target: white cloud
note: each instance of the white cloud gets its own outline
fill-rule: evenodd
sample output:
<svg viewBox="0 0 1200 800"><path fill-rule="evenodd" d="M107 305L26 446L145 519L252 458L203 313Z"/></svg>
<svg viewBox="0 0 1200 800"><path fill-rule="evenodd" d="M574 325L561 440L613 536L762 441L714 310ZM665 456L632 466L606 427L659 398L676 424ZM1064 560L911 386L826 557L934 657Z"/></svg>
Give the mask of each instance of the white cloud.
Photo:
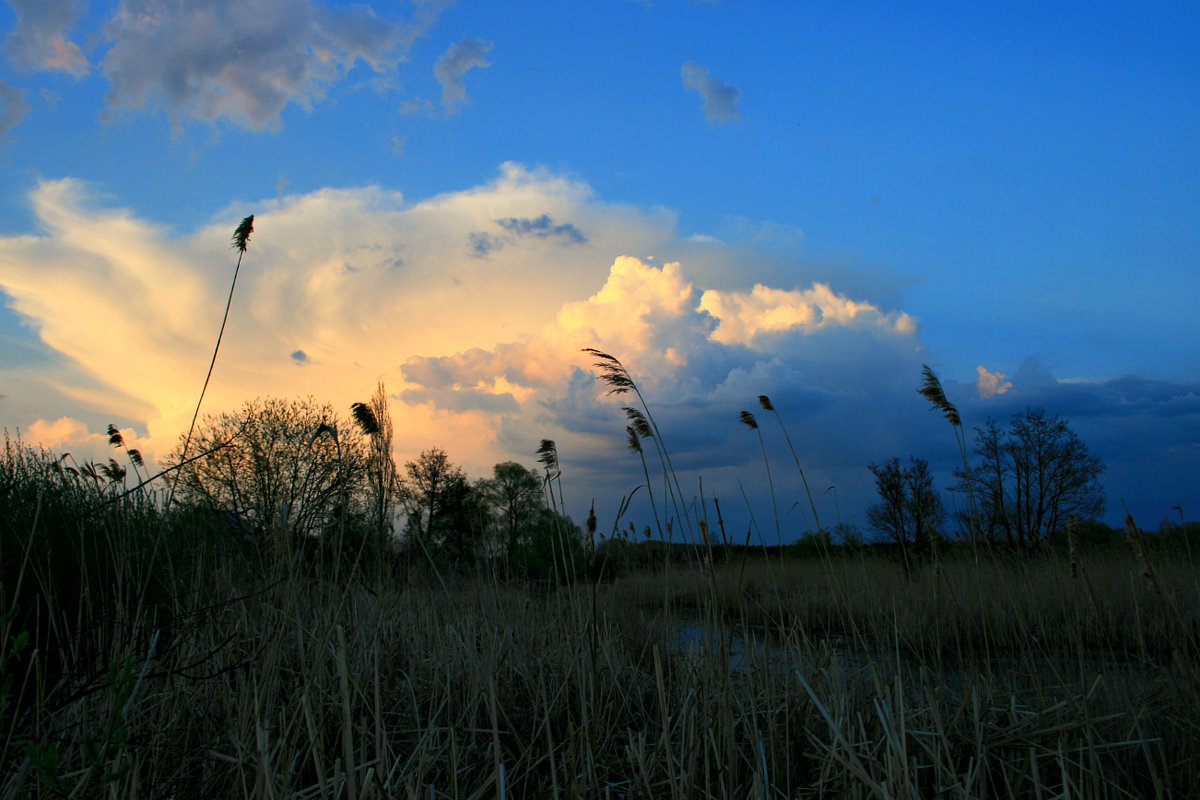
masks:
<svg viewBox="0 0 1200 800"><path fill-rule="evenodd" d="M400 194L373 187L323 191L266 200L257 207L223 211L220 222L179 238L121 209L106 208L84 185L72 180L42 182L30 197L43 234L0 238L0 285L48 346L73 366L53 390L58 395L71 393L94 414L137 418L149 425L151 448L162 452L187 423L211 353L233 269L229 238L240 217L256 212L255 231L243 265L206 409L231 408L259 394L302 395L334 386L330 400L345 406L371 391L379 375L400 391L398 368L409 356L459 352L474 346L488 347L539 328L585 287L602 284L608 262L598 253L616 251L619 241L650 250L670 235L670 216L591 202L587 186L544 172L507 164L495 182L407 205ZM471 257L469 236L478 230L506 231L497 220L539 220L546 215L561 232L542 238L537 224L486 260ZM32 420L8 418L5 425L27 427ZM415 414L414 436L423 429Z"/></svg>
<svg viewBox="0 0 1200 800"><path fill-rule="evenodd" d="M689 60L681 67L681 74L686 87L697 92L701 95L706 118L711 122L723 124L741 116L740 110L735 106L742 93L737 87L728 84L718 77L710 77L708 70Z"/></svg>
<svg viewBox="0 0 1200 800"><path fill-rule="evenodd" d="M10 133L21 121L30 108L29 104L25 100L25 90L11 86L3 81L0 81L0 148L12 140Z"/></svg>
<svg viewBox="0 0 1200 800"><path fill-rule="evenodd" d="M13 29L4 39L4 49L9 58L20 67L62 70L78 77L89 72L88 60L78 45L67 40L66 33L76 22L79 11L80 0L8 0L14 11L16 21Z"/></svg>
<svg viewBox="0 0 1200 800"><path fill-rule="evenodd" d="M756 284L750 292L729 292L707 291L701 299L700 308L721 320L712 338L723 343L757 346L773 334L798 330L806 333L836 327L875 331L882 335L910 336L916 332L916 322L904 312L883 313L871 303L855 301L837 294L826 284L816 283L810 289L786 291Z"/></svg>
<svg viewBox="0 0 1200 800"><path fill-rule="evenodd" d="M414 41L434 20L443 3L427 3L408 23L380 18L368 5L354 5L332 10L308 0L259 0L251 4L237 0L191 0L183 4L165 4L155 0L122 0L121 6L105 26L105 33L113 43L101 65L112 86L106 102L109 110L138 109L150 103L161 103L177 126L191 118L210 121L223 120L254 129L279 127L281 111L290 103L309 109L360 60L379 73L393 68Z"/></svg>
<svg viewBox="0 0 1200 800"><path fill-rule="evenodd" d="M430 446L441 446L476 475L502 459L529 462L539 438L555 438L580 475L596 476L597 491L625 482L620 398L606 398L581 347L595 347L621 357L657 408L681 469L701 470L729 495L743 466L756 458L736 415L767 393L786 416L804 423L793 435L817 481L836 482L847 505L865 464L896 453L898 432L916 437L922 426L900 423L906 415L926 419L913 389L919 370L915 324L906 314L849 297L824 284L778 290L765 281L779 270L755 263L745 248L705 241L703 267L620 255L624 252L694 254L696 245L676 234L674 215L597 202L586 185L550 172L509 164L490 183L415 203L379 187L327 189L224 210L215 223L181 236L98 201L83 184L69 180L42 182L31 196L40 234L0 237L0 287L65 365L55 379L53 407L78 420L126 419L147 432L139 444L148 456L167 452L187 425L208 364L234 266L228 238L243 215L257 214L204 411L232 410L252 397L315 395L341 409L368 396L382 377L393 394L397 455L403 460ZM31 405L5 401L3 424L29 430ZM473 234L505 236L504 246L479 259L472 251ZM84 431L38 427L61 442Z"/></svg>
<svg viewBox="0 0 1200 800"><path fill-rule="evenodd" d="M434 71L437 80L442 89L442 105L447 114L455 113L459 105L468 102L465 85L463 79L466 72L475 67L485 68L491 66L483 56L494 47L492 43L473 37L466 37L456 43L451 45L435 64Z"/></svg>
<svg viewBox="0 0 1200 800"><path fill-rule="evenodd" d="M1005 375L1001 372L991 372L980 364L976 369L978 376L975 382L976 390L979 398L986 399L1006 392L1013 387L1013 383L1005 380Z"/></svg>

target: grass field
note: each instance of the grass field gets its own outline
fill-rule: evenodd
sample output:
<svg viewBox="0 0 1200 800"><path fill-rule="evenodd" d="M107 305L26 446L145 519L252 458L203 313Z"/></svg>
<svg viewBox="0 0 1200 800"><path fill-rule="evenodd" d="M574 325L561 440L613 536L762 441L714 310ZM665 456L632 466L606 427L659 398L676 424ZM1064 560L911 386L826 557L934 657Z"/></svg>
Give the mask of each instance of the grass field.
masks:
<svg viewBox="0 0 1200 800"><path fill-rule="evenodd" d="M482 568L435 577L427 568L376 554L354 561L311 549L295 552L240 543L211 519L180 509L167 515L139 494L98 508L84 481L43 470L45 462L9 448L2 473L3 638L0 731L4 744L0 797L617 798L1006 798L1184 798L1200 796L1200 574L1188 551L1139 536L1118 548L1022 555L949 549L907 578L900 563L870 550L840 551L824 558L790 559L745 552L630 570L604 580L533 583L496 580Z"/></svg>

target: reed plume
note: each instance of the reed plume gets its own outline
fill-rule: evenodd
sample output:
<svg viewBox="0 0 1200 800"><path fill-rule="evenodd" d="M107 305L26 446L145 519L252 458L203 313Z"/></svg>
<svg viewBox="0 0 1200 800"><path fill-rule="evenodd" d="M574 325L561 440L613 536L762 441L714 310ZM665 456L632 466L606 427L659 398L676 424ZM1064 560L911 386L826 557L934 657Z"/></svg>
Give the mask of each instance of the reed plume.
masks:
<svg viewBox="0 0 1200 800"><path fill-rule="evenodd" d="M186 461L188 450L202 403L211 378L227 322L238 275L243 258L248 246L249 239L253 231L254 214L243 219L234 231L231 247L239 252L222 321L208 370L180 456L181 463ZM176 473L165 506L169 510L182 471Z"/></svg>
<svg viewBox="0 0 1200 800"><path fill-rule="evenodd" d="M938 377L928 365L923 365L922 373L923 379L917 391L929 401L934 410L940 411L952 426L962 459L968 494L971 525L970 536L973 548L977 546L977 535L981 529L973 493L973 482L967 457L966 441L959 412L946 396Z"/></svg>
<svg viewBox="0 0 1200 800"><path fill-rule="evenodd" d="M780 415L767 395L759 395L758 400L761 408L774 414L781 428L803 483L817 532L821 533L824 529L820 522L812 493L787 430Z"/></svg>
<svg viewBox="0 0 1200 800"><path fill-rule="evenodd" d="M115 425L110 423L107 429L108 440L110 445L125 450L126 454L134 468L135 476L140 484L142 481L142 476L139 468L145 465L139 450L128 448L124 440L123 436Z"/></svg>
<svg viewBox="0 0 1200 800"><path fill-rule="evenodd" d="M649 427L653 434L652 439L655 443L664 472L664 476L669 475L671 479L667 483L668 494L675 508L676 514L681 516L687 524L689 532L693 530L691 518L683 498L683 494L667 448L647 403L639 388L622 362L614 356L594 348L583 348L581 352L586 352L595 358L593 365L601 371L600 380L609 386L607 394L623 394L631 391L636 395L644 423Z"/></svg>
<svg viewBox="0 0 1200 800"><path fill-rule="evenodd" d="M771 472L762 434L754 415L750 411L742 410L739 416L740 422L757 433L766 470L772 503L775 524L777 531L777 543L782 546L782 535L776 496Z"/></svg>

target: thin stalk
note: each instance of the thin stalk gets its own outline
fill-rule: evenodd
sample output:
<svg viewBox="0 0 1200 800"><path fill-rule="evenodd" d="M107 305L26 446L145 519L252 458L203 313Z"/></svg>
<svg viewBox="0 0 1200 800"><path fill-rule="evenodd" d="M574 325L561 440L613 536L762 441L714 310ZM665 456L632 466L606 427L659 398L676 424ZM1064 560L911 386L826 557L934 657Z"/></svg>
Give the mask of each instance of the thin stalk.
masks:
<svg viewBox="0 0 1200 800"><path fill-rule="evenodd" d="M181 462L185 461L200 409L211 378L228 318L238 275L244 254L247 248L249 238L253 230L254 214L242 219L232 238L232 245L239 253L220 329L206 376L193 416L180 458ZM169 510L181 472L177 473L174 479L163 510Z"/></svg>
<svg viewBox="0 0 1200 800"><path fill-rule="evenodd" d="M777 530L777 541L782 550L783 543L776 496L774 488L773 479L765 447L765 443L756 420L752 413L743 410L740 414L740 421L757 433L768 479L769 488L772 502L775 525Z"/></svg>
<svg viewBox="0 0 1200 800"><path fill-rule="evenodd" d="M824 530L820 522L819 517L812 494L803 469L800 464L798 457L787 430L780 415L766 395L761 395L757 398L763 410L772 412L778 421L803 483L813 516L814 523L819 534Z"/></svg>

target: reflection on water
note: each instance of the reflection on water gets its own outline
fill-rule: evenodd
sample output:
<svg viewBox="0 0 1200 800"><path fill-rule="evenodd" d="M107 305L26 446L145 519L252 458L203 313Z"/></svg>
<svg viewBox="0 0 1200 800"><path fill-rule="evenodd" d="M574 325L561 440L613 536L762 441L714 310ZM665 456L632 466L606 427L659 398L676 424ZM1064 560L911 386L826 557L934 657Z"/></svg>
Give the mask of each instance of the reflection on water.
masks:
<svg viewBox="0 0 1200 800"><path fill-rule="evenodd" d="M820 672L840 682L871 681L888 684L899 678L907 688L922 691L935 688L959 696L979 678L981 668L992 676L1004 674L1018 683L1029 681L1036 683L1037 665L1046 669L1060 680L1068 680L1073 669L1083 669L1093 680L1102 672L1121 679L1149 677L1150 665L1131 659L1115 659L1112 654L1088 654L1081 660L1077 654L1063 653L1052 656L1044 652L1032 659L1030 653L1005 655L992 652L982 663L943 665L936 669L915 656L907 656L901 651L883 651L854 648L842 637L813 640L795 631L782 638L777 630L751 628L739 635L727 628L691 621L675 627L671 647L677 654L689 655L698 661L710 659L726 652L730 673L746 675L753 671L766 670L781 674L796 671L803 676Z"/></svg>

